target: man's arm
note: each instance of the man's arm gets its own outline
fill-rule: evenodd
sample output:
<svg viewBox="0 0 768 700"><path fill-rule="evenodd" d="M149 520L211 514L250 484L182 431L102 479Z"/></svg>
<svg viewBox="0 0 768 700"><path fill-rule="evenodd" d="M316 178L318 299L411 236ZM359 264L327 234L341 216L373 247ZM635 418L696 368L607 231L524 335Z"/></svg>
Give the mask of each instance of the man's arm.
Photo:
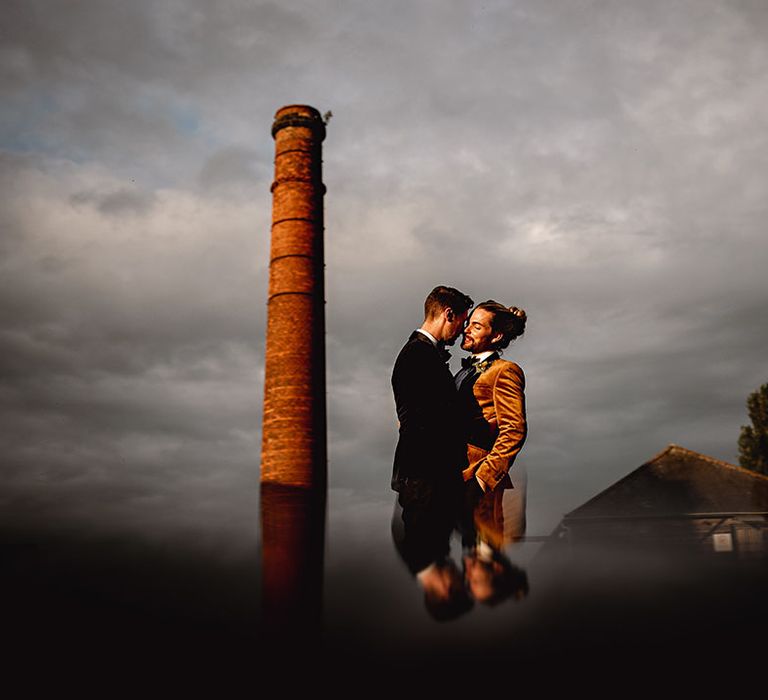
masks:
<svg viewBox="0 0 768 700"><path fill-rule="evenodd" d="M509 363L502 369L496 379L493 391L494 407L498 424L498 435L490 452L479 465L476 474L479 480L485 484L490 491L502 481L525 442L527 431L524 390L525 380L522 369L516 363Z"/></svg>

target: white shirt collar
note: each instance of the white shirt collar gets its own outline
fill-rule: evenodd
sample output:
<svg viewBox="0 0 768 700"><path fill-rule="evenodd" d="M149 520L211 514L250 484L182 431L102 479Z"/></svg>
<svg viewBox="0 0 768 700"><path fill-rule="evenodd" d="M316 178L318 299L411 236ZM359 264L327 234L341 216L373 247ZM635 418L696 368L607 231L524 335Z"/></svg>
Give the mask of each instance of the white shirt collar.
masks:
<svg viewBox="0 0 768 700"><path fill-rule="evenodd" d="M479 362L484 360L491 356L495 351L491 350L490 351L486 351L478 354L473 354L473 358L474 360Z"/></svg>
<svg viewBox="0 0 768 700"><path fill-rule="evenodd" d="M433 346L437 346L438 342L436 338L433 336L427 331L420 328L415 330L418 332L424 335L425 336L432 342Z"/></svg>

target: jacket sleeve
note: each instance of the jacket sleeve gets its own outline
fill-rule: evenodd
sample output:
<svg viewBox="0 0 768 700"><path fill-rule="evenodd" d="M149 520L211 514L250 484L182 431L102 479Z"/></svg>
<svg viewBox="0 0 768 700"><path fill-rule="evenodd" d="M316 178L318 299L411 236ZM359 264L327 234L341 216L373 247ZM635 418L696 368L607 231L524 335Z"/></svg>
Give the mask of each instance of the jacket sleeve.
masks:
<svg viewBox="0 0 768 700"><path fill-rule="evenodd" d="M478 477L493 490L504 478L525 442L527 431L524 390L525 386L525 378L522 370L516 363L509 363L497 376L493 391L493 401L498 427L498 434L491 450L479 465L476 473Z"/></svg>

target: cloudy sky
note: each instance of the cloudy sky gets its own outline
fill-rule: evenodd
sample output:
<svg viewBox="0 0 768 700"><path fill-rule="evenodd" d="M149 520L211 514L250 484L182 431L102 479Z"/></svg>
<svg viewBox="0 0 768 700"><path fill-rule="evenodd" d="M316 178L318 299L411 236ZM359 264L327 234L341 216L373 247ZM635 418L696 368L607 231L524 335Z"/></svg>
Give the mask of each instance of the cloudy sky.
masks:
<svg viewBox="0 0 768 700"><path fill-rule="evenodd" d="M424 1L70 0L66 2L6 0L0 32L0 210L2 509L4 522L230 543L254 528L258 476L273 148L270 128L275 109L303 102L333 113L325 146L331 521L352 522L363 513L385 513L396 428L389 378L394 357L419 318L424 296L438 282L527 309L528 332L505 353L526 369L530 437L517 467L528 471L530 529L544 535L567 512L673 442L733 462L747 394L768 380L766 306L768 249L768 6L762 0L522 1Z"/></svg>

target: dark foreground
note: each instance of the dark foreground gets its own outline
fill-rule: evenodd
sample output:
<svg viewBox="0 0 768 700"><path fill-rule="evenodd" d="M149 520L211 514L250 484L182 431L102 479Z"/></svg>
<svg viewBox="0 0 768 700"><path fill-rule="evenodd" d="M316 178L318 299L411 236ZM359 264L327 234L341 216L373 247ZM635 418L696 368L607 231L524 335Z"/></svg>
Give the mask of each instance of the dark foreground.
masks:
<svg viewBox="0 0 768 700"><path fill-rule="evenodd" d="M10 677L24 678L25 688L108 690L149 683L182 688L204 682L244 684L256 692L265 674L278 674L287 684L310 682L329 687L341 680L370 683L402 682L413 677L429 683L451 683L484 677L487 682L569 683L569 679L620 677L631 684L663 677L702 687L715 677L739 683L763 675L767 616L768 567L762 555L739 559L735 553L695 553L627 543L583 543L577 548L562 542L513 545L507 553L527 573L528 594L490 607L478 605L456 621L438 623L425 614L415 582L388 551L348 551L326 563L322 630L311 621L265 630L261 624L259 554L221 557L206 547L178 549L119 539L91 539L7 530L2 541L5 660Z"/></svg>

